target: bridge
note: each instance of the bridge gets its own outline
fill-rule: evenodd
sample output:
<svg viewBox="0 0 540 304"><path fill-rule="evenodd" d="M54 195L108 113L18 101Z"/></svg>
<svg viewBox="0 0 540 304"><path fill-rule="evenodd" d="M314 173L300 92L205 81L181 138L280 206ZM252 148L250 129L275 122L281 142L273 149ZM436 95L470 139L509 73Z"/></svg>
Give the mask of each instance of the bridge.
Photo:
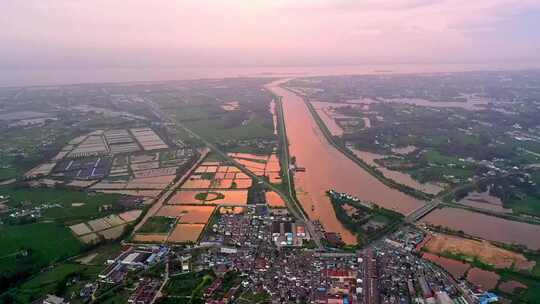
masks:
<svg viewBox="0 0 540 304"><path fill-rule="evenodd" d="M417 221L435 209L439 207L439 206L442 202L437 199L435 199L415 210L409 214L405 217L405 221L409 223L413 223Z"/></svg>

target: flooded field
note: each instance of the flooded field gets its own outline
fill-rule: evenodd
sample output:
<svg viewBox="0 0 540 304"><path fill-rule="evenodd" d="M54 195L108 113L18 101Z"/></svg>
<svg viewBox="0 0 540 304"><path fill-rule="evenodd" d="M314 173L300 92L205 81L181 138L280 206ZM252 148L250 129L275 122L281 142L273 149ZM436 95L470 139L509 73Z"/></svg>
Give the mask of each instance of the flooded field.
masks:
<svg viewBox="0 0 540 304"><path fill-rule="evenodd" d="M204 229L205 225L203 224L178 224L169 236L167 241L171 243L177 243L196 242L199 238L200 235Z"/></svg>
<svg viewBox="0 0 540 304"><path fill-rule="evenodd" d="M175 217L179 218L179 222L184 223L195 224L206 224L209 220L215 208L214 206L200 206L178 205L165 205L158 211L157 215L167 217Z"/></svg>
<svg viewBox="0 0 540 304"><path fill-rule="evenodd" d="M466 272L471 266L467 263L443 257L430 253L424 253L422 256L423 258L428 260L441 267L449 273L457 280L463 277Z"/></svg>
<svg viewBox="0 0 540 304"><path fill-rule="evenodd" d="M199 204L204 204L204 199L198 199L196 196L200 193L206 193L200 191L182 190L184 191L179 191L174 194L168 201L167 204L184 204L188 205Z"/></svg>
<svg viewBox="0 0 540 304"><path fill-rule="evenodd" d="M469 97L466 102L433 102L428 100L422 99L405 98L387 99L383 101L390 102L403 103L410 104L418 106L435 107L440 108L461 108L467 110L473 111L484 110L490 100L483 98L477 98Z"/></svg>
<svg viewBox="0 0 540 304"><path fill-rule="evenodd" d="M297 196L306 211L311 219L319 219L328 231L341 233L344 241L348 243L355 243L356 239L337 219L330 202L325 192L330 189L349 193L363 200L374 202L386 208L392 209L405 214L421 206L422 202L386 186L358 166L330 144L326 139L311 115L307 107L299 96L278 86L285 81L278 81L267 85L267 88L275 94L282 97L287 135L290 145L290 155L296 157L298 166L305 167L307 172L297 172L294 177Z"/></svg>
<svg viewBox="0 0 540 304"><path fill-rule="evenodd" d="M482 209L499 212L511 213L513 211L510 209L504 208L502 201L498 198L489 194L489 191L481 192L477 192L475 191L470 193L464 198L457 203L469 206Z"/></svg>
<svg viewBox="0 0 540 304"><path fill-rule="evenodd" d="M268 155L258 155L246 153L228 153L229 156L242 165L247 169L256 175L261 176L266 176L271 183L278 184L282 183L281 182L280 170L281 171L279 160L275 153ZM237 179L239 174L238 173L236 177ZM241 174L245 176L242 172Z"/></svg>
<svg viewBox="0 0 540 304"><path fill-rule="evenodd" d="M473 268L468 271L467 280L475 285L488 290L494 289L498 282L500 278L500 276L494 272L488 271L483 270L478 268Z"/></svg>
<svg viewBox="0 0 540 304"><path fill-rule="evenodd" d="M512 294L519 288L523 289L527 288L527 286L518 281L510 280L512 281L508 281L500 283L498 287L501 291L511 294Z"/></svg>
<svg viewBox="0 0 540 304"><path fill-rule="evenodd" d="M378 165L375 160L384 158L386 156L378 154L364 151L357 150L353 148L349 147L349 148L357 157L361 159L369 165L377 168L385 177L393 180L399 183L421 191L425 193L432 194L436 194L443 190L443 188L437 185L429 183L424 184L419 182L415 180L408 174L398 171L387 169L386 167Z"/></svg>
<svg viewBox="0 0 540 304"><path fill-rule="evenodd" d="M527 246L528 248L536 250L540 249L540 226L508 220L483 214L456 208L444 208L435 210L426 216L422 221L435 225L441 225L456 230L461 230L467 234L479 237L484 239L502 242L511 244L515 243Z"/></svg>
<svg viewBox="0 0 540 304"><path fill-rule="evenodd" d="M133 241L138 242L158 243L165 242L167 238L167 234L156 234L158 233L150 234L144 234L138 233L134 235L133 240Z"/></svg>
<svg viewBox="0 0 540 304"><path fill-rule="evenodd" d="M509 268L513 267L519 270L530 270L535 266L536 262L534 261L530 261L522 254L497 247L486 241L480 241L463 238L455 236L440 234L434 234L424 246L425 249L431 253L437 254L450 253L460 255L464 255L468 257L475 258L487 264L492 265L496 268Z"/></svg>
<svg viewBox="0 0 540 304"><path fill-rule="evenodd" d="M405 104L428 107L443 108L460 108L471 111L475 111L484 110L489 103L489 99L478 97L466 96L466 101L462 102L456 101L432 101L424 99L416 98L398 98L376 99L366 98L360 99L348 100L347 103L352 104L370 104L384 102L398 103Z"/></svg>
<svg viewBox="0 0 540 304"><path fill-rule="evenodd" d="M266 201L269 207L272 208L284 208L286 207L286 203L285 202L279 195L279 194L274 191L266 191L265 194Z"/></svg>

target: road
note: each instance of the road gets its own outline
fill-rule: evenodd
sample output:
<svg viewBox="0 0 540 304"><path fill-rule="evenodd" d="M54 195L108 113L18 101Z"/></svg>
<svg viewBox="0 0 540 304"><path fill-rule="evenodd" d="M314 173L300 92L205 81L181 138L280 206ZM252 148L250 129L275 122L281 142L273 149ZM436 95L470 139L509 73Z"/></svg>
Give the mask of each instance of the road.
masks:
<svg viewBox="0 0 540 304"><path fill-rule="evenodd" d="M435 197L433 200L408 214L405 219L406 222L413 223L419 220L428 214L432 211L444 204L442 201L443 197L450 195L452 195L458 191L471 186L475 186L484 181L494 178L495 177L484 177L473 182L469 184L461 185L454 188L449 191ZM509 214L506 213L488 210L480 210L476 208L457 203L455 204L447 204L454 207L461 208L473 211L482 211L482 213L488 213L494 216L500 216L498 217L508 218ZM508 173L497 177L502 178L510 176L516 173ZM523 219L515 218L512 220L520 221L524 221Z"/></svg>
<svg viewBox="0 0 540 304"><path fill-rule="evenodd" d="M405 222L412 223L416 222L417 221L432 211L440 206L441 202L439 199L435 199L425 204L419 208L408 214L405 218Z"/></svg>
<svg viewBox="0 0 540 304"><path fill-rule="evenodd" d="M201 155L196 163L177 181L160 195L150 208L141 221L135 226L133 230L133 234L137 232L147 220L147 219L151 217L161 208L164 203L171 195L176 189L180 187L182 183L186 180L200 163L205 158L209 151L207 149L203 151L202 150Z"/></svg>
<svg viewBox="0 0 540 304"><path fill-rule="evenodd" d="M155 303L156 301L157 300L162 297L162 292L168 282L170 277L169 266L169 261L167 260L165 264L165 268L164 279L160 287L154 296L150 303L151 304Z"/></svg>
<svg viewBox="0 0 540 304"><path fill-rule="evenodd" d="M283 168L287 178L287 184L290 195L284 194L282 190L276 187L259 176L256 175L222 151L216 146L181 123L171 118L165 113L163 113L157 104L151 102L151 106L153 110L159 118L166 122L174 124L180 127L193 137L197 139L210 149L219 155L228 162L238 167L241 171L249 176L258 183L263 185L268 189L277 192L287 204L292 216L299 220L305 222L308 232L312 235L314 240L319 248L323 249L321 237L303 210L300 204L294 196L293 178L290 171L290 158L288 148L288 143L285 126L283 119L283 110L281 106L281 96L275 96L278 106L278 120L280 132L280 140L283 144L284 161ZM432 200L407 214L405 218L405 222L410 223L414 223L442 205L442 196L437 196ZM450 195L468 185L463 185L456 187L443 195ZM475 182L475 184L484 179Z"/></svg>
<svg viewBox="0 0 540 304"><path fill-rule="evenodd" d="M299 203L293 195L290 196L283 193L282 190L273 185L261 177L256 175L222 151L212 143L199 135L181 123L173 119L159 109L159 106L153 102L151 102L152 109L163 122L174 124L180 127L190 135L198 140L211 150L220 155L223 159L239 168L244 173L250 177L259 184L263 185L268 189L274 191L279 194L281 198L285 201L292 216L301 221L305 224L308 231L320 250L324 249L320 235L304 212ZM282 134L285 157L284 156L285 163L283 167L286 168L287 179L288 181L289 193L294 193L292 190L292 183L291 181L288 148L286 138L286 134ZM279 120L283 131L285 128L283 121L283 116L279 115ZM280 108L280 114L282 113L281 106ZM168 197L168 195L164 195L163 197ZM151 209L154 210L154 205ZM149 211L146 217L148 217Z"/></svg>
<svg viewBox="0 0 540 304"><path fill-rule="evenodd" d="M228 162L236 166L244 173L250 177L259 184L263 185L268 189L274 191L279 194L282 199L287 203L289 211L295 218L304 222L308 231L319 248L324 249L319 235L311 222L303 212L297 201L293 198L291 198L286 195L278 188L261 177L256 175L222 151L210 142L197 134L187 127L180 123L176 122L177 125L181 127L192 136L204 143L206 146L219 155ZM288 154L285 166L289 177L289 172Z"/></svg>

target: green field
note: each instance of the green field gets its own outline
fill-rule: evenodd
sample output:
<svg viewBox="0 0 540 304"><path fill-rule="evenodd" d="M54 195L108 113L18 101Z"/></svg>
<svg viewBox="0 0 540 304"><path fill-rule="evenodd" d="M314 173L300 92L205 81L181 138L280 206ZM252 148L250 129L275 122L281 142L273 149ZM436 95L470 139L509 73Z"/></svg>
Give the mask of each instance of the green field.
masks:
<svg viewBox="0 0 540 304"><path fill-rule="evenodd" d="M0 257L5 257L0 260L0 270L2 273L15 270L17 266L17 256L9 256L24 250L28 251L27 258L31 258L32 262L44 266L51 262L77 254L82 250L83 246L72 234L69 229L60 224L54 223L37 223L31 224L12 226L0 225Z"/></svg>
<svg viewBox="0 0 540 304"><path fill-rule="evenodd" d="M176 220L173 218L158 216L152 216L154 217L150 217L138 231L138 232L143 233L165 233L169 232L172 226L175 222Z"/></svg>
<svg viewBox="0 0 540 304"><path fill-rule="evenodd" d="M55 155L75 134L74 130L70 128L66 128L62 121L58 121L39 128L11 128L2 130L3 139L0 143L0 167L8 167L0 170L0 180L19 177L25 172L41 162L49 159ZM24 157L8 152L14 148L23 153Z"/></svg>
<svg viewBox="0 0 540 304"><path fill-rule="evenodd" d="M440 153L436 150L428 150L423 156L426 161L432 163L439 165L446 165L450 163L455 163L459 162L457 157L452 157L444 155Z"/></svg>
<svg viewBox="0 0 540 304"><path fill-rule="evenodd" d="M11 168L0 168L0 181L5 180L7 180L18 177L24 173L24 170L23 170L19 168L9 167Z"/></svg>
<svg viewBox="0 0 540 304"><path fill-rule="evenodd" d="M502 200L504 208L511 208L514 214L525 214L535 216L540 216L540 189L538 186L540 183L540 171L526 170L525 171L503 177L491 179L482 184L479 191L485 191L489 189L491 195L495 196Z"/></svg>
<svg viewBox="0 0 540 304"><path fill-rule="evenodd" d="M201 103L191 99L189 104L185 105L176 105L170 109L172 117L205 139L218 143L222 143L229 140L242 140L262 138L274 138L273 129L273 122L269 111L265 113L265 103L256 104L249 102L245 103L241 103L239 109L231 111L226 111L222 109L216 101L211 98ZM264 101L269 103L269 99ZM192 99L194 96L188 98Z"/></svg>
<svg viewBox="0 0 540 304"><path fill-rule="evenodd" d="M514 213L523 213L531 215L540 216L540 191L536 186L535 188L527 189L527 191L515 191L520 194L512 197L508 202L503 202L509 207L511 207ZM540 185L540 171L536 171L531 173L531 181L535 183L536 185Z"/></svg>
<svg viewBox="0 0 540 304"><path fill-rule="evenodd" d="M242 281L242 279L239 272L235 271L228 271L223 277L222 283L221 286L216 292L213 297L215 299L221 299L230 289L239 285Z"/></svg>
<svg viewBox="0 0 540 304"><path fill-rule="evenodd" d="M61 264L48 271L39 273L27 281L16 288L15 292L15 300L20 303L28 303L33 300L47 294L57 294L65 296L69 295L71 291L75 291L81 286L73 285L67 286L68 279L76 277L83 279L94 279L102 270L104 266L90 266L72 263L64 263L66 264Z"/></svg>
<svg viewBox="0 0 540 304"><path fill-rule="evenodd" d="M204 271L199 272L182 274L181 275L175 276L170 279L164 290L167 296L174 296L174 301L170 303L202 303L202 296L205 288L209 286L215 278L215 276L212 272Z"/></svg>
<svg viewBox="0 0 540 304"><path fill-rule="evenodd" d="M540 216L540 198L528 195L521 199L513 199L509 201L507 205L512 208L513 213L521 214L519 213L529 214L533 215Z"/></svg>
<svg viewBox="0 0 540 304"><path fill-rule="evenodd" d="M77 239L72 234L69 229L61 224L55 223L35 223L29 224L12 226L0 225L0 293L29 276L39 271L52 263L80 253L84 249L84 245Z"/></svg>
<svg viewBox="0 0 540 304"><path fill-rule="evenodd" d="M42 210L42 217L38 219L14 219L7 217L3 219L4 224L0 226L0 285L3 285L0 291L51 264L57 261L79 254L85 247L71 232L67 225L106 215L114 210L113 208L101 212L100 208L105 205L112 205L120 199L120 195L99 194L63 189L8 187L0 187L0 195L9 195L10 197L8 205L13 208L38 206L45 203L50 204L59 204L60 207L47 208ZM83 204L75 207L74 203Z"/></svg>
<svg viewBox="0 0 540 304"><path fill-rule="evenodd" d="M130 294L129 290L123 289L116 291L107 294L100 298L95 301L95 303L104 304L124 304L128 301Z"/></svg>
<svg viewBox="0 0 540 304"><path fill-rule="evenodd" d="M0 187L0 195L9 195L10 199L8 205L11 207L18 207L24 202L32 206L36 206L44 203L53 204L60 204L62 208L56 207L44 210L43 220L54 220L70 224L84 220L105 215L99 210L101 206L113 204L117 202L121 195L96 193L90 193L79 191L63 189L39 188ZM74 206L71 204L77 204L82 202L83 206Z"/></svg>
<svg viewBox="0 0 540 304"><path fill-rule="evenodd" d="M506 272L498 272L501 276L501 280L506 281L515 280L524 284L527 286L527 289L519 291L516 295L507 295L512 301L512 303L540 303L540 279L531 277L517 273L511 272Z"/></svg>
<svg viewBox="0 0 540 304"><path fill-rule="evenodd" d="M416 180L422 183L431 182L446 182L445 176L453 176L457 178L465 180L473 176L474 172L472 169L467 169L444 167L428 167L424 168L404 171L408 173Z"/></svg>
<svg viewBox="0 0 540 304"><path fill-rule="evenodd" d="M260 138L274 138L273 127L265 124L265 121L258 117L255 117L248 120L244 124L228 128L219 120L201 120L185 122L186 127L192 130L199 135L208 140L216 142L221 142L225 140L236 140Z"/></svg>

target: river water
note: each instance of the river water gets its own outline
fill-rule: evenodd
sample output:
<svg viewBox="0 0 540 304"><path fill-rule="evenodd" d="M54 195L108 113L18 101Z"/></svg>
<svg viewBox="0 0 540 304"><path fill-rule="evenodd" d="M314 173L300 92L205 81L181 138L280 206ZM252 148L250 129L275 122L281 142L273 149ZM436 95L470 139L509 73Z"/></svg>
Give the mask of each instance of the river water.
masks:
<svg viewBox="0 0 540 304"><path fill-rule="evenodd" d="M328 199L325 195L325 191L331 188L354 195L363 200L371 201L386 208L392 209L403 213L407 213L422 205L422 202L386 186L370 175L332 146L326 139L311 115L302 98L294 93L279 86L284 80L271 83L266 87L273 93L282 97L287 135L290 143L289 149L292 156L296 157L298 165L306 168L306 172L296 173L294 178L298 198L311 219L319 219L327 230L341 233L345 242L354 243L354 237L339 222ZM540 249L540 226L511 221L478 213L470 212L462 209L447 208L435 210L423 220L436 225L441 225L483 238L502 242L523 244L532 249Z"/></svg>
<svg viewBox="0 0 540 304"><path fill-rule="evenodd" d="M527 246L529 249L540 250L540 225L536 225L514 221L456 208L444 208L435 210L421 220L434 225L439 225L448 227L454 230L461 230L467 234L490 240L512 244L516 243Z"/></svg>
<svg viewBox="0 0 540 304"><path fill-rule="evenodd" d="M319 219L327 231L339 232L345 242L351 244L356 242L356 238L347 230L343 226L336 217L331 204L325 193L328 189L333 189L351 194L362 200L373 202L383 207L406 214L421 206L423 202L386 186L364 170L331 145L324 136L301 97L279 86L287 80L282 80L266 84L266 88L275 94L282 97L286 130L289 143L290 155L296 157L298 166L306 168L305 172L295 172L294 179L297 196L311 220Z"/></svg>

